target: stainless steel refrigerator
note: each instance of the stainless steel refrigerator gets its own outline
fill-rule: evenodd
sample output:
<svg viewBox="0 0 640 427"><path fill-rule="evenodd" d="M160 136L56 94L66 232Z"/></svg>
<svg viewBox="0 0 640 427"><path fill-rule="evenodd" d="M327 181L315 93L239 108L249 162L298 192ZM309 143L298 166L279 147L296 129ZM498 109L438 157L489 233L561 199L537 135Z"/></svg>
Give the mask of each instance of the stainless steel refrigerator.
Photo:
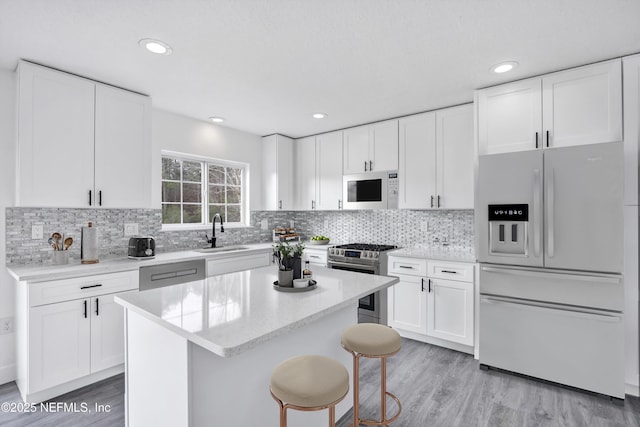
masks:
<svg viewBox="0 0 640 427"><path fill-rule="evenodd" d="M479 356L481 367L495 367L619 398L624 398L624 329L623 314L624 300L622 276L623 262L623 152L621 143L609 143L480 156L479 161L476 218L480 267Z"/></svg>

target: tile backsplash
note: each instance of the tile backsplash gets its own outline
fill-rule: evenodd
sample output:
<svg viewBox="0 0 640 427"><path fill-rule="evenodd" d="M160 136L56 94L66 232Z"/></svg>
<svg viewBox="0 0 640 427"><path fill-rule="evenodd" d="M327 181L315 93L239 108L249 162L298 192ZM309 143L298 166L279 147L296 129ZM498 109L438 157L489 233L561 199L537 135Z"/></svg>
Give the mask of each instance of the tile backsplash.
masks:
<svg viewBox="0 0 640 427"><path fill-rule="evenodd" d="M289 227L292 221L296 231L306 238L319 233L331 238L333 243L347 243L351 242L389 244L405 247L433 247L444 246L457 250L473 252L474 230L473 210L445 210L429 211L407 210L373 210L351 211L342 210L338 211L255 211L251 213L250 226L237 228L226 227L225 233L217 233L219 246L271 241L272 234L271 230L277 226ZM139 235L151 235L155 237L157 253L205 247L206 243L204 235L211 232L204 230L162 231L160 209L76 209L54 208L6 208L6 264L29 264L50 262L52 249L46 242L53 232L57 231L73 237L74 243L69 250L71 258L80 259L80 229L91 220L98 229L100 256L126 256L129 237L124 236L124 223L138 223ZM32 225L43 225L44 239L31 239Z"/></svg>

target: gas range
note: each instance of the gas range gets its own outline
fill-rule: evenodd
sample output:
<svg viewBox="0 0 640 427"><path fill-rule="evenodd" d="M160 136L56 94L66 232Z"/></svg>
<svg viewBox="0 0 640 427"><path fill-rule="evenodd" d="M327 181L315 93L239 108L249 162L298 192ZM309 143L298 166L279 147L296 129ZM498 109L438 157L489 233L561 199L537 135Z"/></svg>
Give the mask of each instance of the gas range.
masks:
<svg viewBox="0 0 640 427"><path fill-rule="evenodd" d="M392 245L382 245L355 243L353 244L348 244L332 246L328 250L328 262L334 262L364 265L379 265L381 253L390 250L398 248ZM377 271L375 274L379 274Z"/></svg>
<svg viewBox="0 0 640 427"><path fill-rule="evenodd" d="M362 244L350 244L333 246L328 248L327 268L343 270L378 275L387 273L387 257L385 252L398 247L391 245ZM358 305L358 322L361 323L369 322L386 324L387 315L386 304L386 291L380 291L361 298Z"/></svg>

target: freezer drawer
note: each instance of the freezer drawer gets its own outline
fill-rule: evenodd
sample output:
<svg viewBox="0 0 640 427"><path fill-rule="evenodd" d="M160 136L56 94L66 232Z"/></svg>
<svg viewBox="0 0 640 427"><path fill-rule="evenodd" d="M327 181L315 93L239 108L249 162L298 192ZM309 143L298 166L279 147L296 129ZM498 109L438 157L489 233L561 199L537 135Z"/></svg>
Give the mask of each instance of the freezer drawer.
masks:
<svg viewBox="0 0 640 427"><path fill-rule="evenodd" d="M624 399L624 347L623 340L624 326L622 314L585 309L581 310L560 305L540 303L501 297L481 296L480 307L479 359L482 364Z"/></svg>
<svg viewBox="0 0 640 427"><path fill-rule="evenodd" d="M481 294L494 295L586 307L617 311L624 311L624 293L622 277L618 275L568 272L562 270L540 269L500 266L488 264L482 264L480 268L479 283Z"/></svg>

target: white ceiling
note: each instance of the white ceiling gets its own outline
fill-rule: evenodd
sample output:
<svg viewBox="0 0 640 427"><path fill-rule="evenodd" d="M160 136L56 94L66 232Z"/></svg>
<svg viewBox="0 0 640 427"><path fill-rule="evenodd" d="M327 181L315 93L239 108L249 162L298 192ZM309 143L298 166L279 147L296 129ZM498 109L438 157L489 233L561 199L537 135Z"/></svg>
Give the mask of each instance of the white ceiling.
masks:
<svg viewBox="0 0 640 427"><path fill-rule="evenodd" d="M153 106L203 120L212 115L226 117L226 126L261 135L277 133L298 137L472 101L473 89L615 57L640 52L640 0L0 0L0 67L14 69L19 57L153 96ZM174 47L172 56L156 56L138 47L139 38L159 38ZM507 75L490 75L489 66L505 60L519 61L521 67ZM321 121L311 118L312 112L322 111L330 115Z"/></svg>

